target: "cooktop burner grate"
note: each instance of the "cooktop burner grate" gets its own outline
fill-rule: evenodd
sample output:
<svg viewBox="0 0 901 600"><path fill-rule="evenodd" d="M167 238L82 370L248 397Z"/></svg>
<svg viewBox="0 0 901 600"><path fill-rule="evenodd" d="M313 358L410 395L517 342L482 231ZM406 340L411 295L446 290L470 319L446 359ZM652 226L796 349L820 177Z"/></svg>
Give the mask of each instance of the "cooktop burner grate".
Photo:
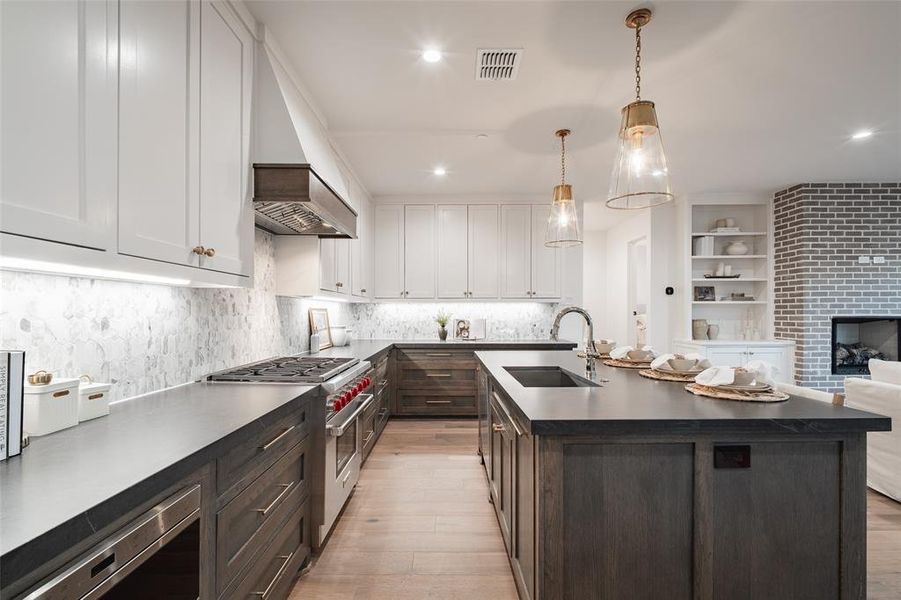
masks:
<svg viewBox="0 0 901 600"><path fill-rule="evenodd" d="M359 360L354 358L334 358L303 356L290 356L277 358L263 361L212 374L209 379L213 381L275 382L298 383L320 383L338 374L354 365Z"/></svg>

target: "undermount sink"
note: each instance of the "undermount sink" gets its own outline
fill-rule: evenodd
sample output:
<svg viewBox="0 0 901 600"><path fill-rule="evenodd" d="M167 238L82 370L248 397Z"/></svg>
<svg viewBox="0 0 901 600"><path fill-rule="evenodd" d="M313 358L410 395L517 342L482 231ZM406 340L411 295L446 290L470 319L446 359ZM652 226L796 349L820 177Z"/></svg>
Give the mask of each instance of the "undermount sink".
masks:
<svg viewBox="0 0 901 600"><path fill-rule="evenodd" d="M600 387L599 384L557 366L535 367L504 367L509 374L524 387L558 388L567 387Z"/></svg>

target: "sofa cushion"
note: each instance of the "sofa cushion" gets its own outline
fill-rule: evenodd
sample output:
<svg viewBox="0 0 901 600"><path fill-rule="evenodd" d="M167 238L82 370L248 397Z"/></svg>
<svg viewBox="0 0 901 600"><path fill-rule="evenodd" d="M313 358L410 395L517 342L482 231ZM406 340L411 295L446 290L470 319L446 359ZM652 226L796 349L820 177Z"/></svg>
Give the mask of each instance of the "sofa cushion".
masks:
<svg viewBox="0 0 901 600"><path fill-rule="evenodd" d="M868 364L872 380L899 385L901 385L901 362L893 361L887 361L875 359L871 359Z"/></svg>

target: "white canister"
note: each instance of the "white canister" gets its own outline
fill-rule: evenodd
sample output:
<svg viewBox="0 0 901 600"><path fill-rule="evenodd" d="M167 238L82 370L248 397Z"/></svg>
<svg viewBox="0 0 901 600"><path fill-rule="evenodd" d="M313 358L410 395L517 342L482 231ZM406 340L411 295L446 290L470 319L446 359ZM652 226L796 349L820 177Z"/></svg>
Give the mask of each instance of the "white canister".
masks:
<svg viewBox="0 0 901 600"><path fill-rule="evenodd" d="M54 379L51 383L44 385L24 385L24 431L30 435L35 436L46 435L78 424L78 406L79 402L78 393L79 379Z"/></svg>
<svg viewBox="0 0 901 600"><path fill-rule="evenodd" d="M320 336L317 332L310 335L310 345L309 354L315 354L319 353L321 344L320 340Z"/></svg>
<svg viewBox="0 0 901 600"><path fill-rule="evenodd" d="M112 384L106 383L96 383L88 379L86 382L83 377L79 386L78 413L78 421L82 422L109 414L109 391Z"/></svg>
<svg viewBox="0 0 901 600"><path fill-rule="evenodd" d="M345 326L335 326L330 328L330 332L333 346L338 347L342 347L346 345L347 341L347 331Z"/></svg>

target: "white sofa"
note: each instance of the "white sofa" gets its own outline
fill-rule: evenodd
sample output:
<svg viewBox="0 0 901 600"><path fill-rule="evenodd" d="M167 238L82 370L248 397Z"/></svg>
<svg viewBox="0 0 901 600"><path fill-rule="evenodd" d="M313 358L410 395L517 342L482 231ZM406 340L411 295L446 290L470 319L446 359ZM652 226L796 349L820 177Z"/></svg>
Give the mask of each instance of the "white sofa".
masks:
<svg viewBox="0 0 901 600"><path fill-rule="evenodd" d="M845 405L849 407L885 415L892 419L892 432L870 432L867 437L868 486L875 490L901 502L901 362L893 362L870 359L869 364L872 379L850 377L845 379Z"/></svg>

